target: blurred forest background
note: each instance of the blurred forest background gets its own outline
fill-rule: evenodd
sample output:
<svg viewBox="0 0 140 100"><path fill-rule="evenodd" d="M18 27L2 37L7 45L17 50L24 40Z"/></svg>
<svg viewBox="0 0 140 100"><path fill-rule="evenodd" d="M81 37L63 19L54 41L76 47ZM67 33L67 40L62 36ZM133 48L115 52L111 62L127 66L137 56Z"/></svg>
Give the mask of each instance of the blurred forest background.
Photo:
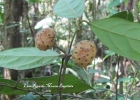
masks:
<svg viewBox="0 0 140 100"><path fill-rule="evenodd" d="M57 1L58 0L0 0L0 51L1 51L13 48L24 47L35 47L35 36L38 31L43 28L50 27L55 29L56 33L55 45L56 45L65 50L67 50L67 47L69 44L74 32L76 31L76 27L78 26L79 28L78 32L74 41L74 44L82 40L94 40L96 44L98 50L95 61L86 69L89 70L94 64L96 65L93 70L87 71L89 76L87 77L91 80L91 84L94 84L95 87L110 89L107 93L105 89L97 92L94 96L89 93L86 98L106 98L111 96L115 91L115 83L111 83L107 84L109 78L112 81L116 79L116 69L119 69L119 78L122 78L119 80L119 93L122 94L126 93L128 91L134 94L134 99L136 94L137 100L140 99L139 95L138 97L139 92L134 92L138 89L139 83L139 78L140 74L137 74L136 80L131 88L133 90L128 90L131 84L128 83L132 80L129 80L129 77L134 78L139 64L131 60L124 57L120 57L120 67L116 67L117 61L115 53L111 51L103 44L99 40L90 29L85 22L79 26L78 23L82 20L86 20L89 22L99 19L106 18L116 13L126 10L128 10L132 12L134 16L135 22L140 22L140 15L139 17L140 9L140 0L85 0L86 10L80 18L74 19L70 18L70 19L58 17L57 15L53 13L53 8ZM8 79L17 80L20 78L28 77L29 78L38 76L49 76L53 74L58 74L59 67L57 68L54 66L59 66L59 64L55 65L53 64L49 66L42 66L42 67L24 71L20 71L8 69L4 69L0 67L0 76ZM67 69L67 73L72 73L76 72L81 75L81 79L86 82L87 80L84 76L82 71L77 71L77 69L72 69ZM53 47L53 49L59 52L57 48ZM7 98L2 100L8 100Z"/></svg>

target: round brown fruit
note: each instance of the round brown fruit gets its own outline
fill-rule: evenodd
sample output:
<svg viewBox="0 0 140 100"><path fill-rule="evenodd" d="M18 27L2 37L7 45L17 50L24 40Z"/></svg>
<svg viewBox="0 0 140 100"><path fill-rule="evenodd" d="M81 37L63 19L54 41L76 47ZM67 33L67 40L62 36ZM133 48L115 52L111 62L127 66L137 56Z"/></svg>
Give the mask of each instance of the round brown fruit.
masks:
<svg viewBox="0 0 140 100"><path fill-rule="evenodd" d="M46 28L42 30L37 33L35 39L35 43L37 48L41 50L45 50L44 51L52 47L54 42L55 34L54 30L50 28Z"/></svg>
<svg viewBox="0 0 140 100"><path fill-rule="evenodd" d="M96 55L97 49L96 48L96 44L95 46L94 41L84 40L79 42L78 42L75 47L72 54L72 59L75 64L81 67L86 67L87 66L92 62Z"/></svg>

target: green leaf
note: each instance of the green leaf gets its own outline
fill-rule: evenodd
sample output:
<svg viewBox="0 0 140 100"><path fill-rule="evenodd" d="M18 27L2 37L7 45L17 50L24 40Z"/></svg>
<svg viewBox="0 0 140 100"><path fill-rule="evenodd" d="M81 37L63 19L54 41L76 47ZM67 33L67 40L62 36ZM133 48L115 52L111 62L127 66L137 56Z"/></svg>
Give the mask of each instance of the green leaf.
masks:
<svg viewBox="0 0 140 100"><path fill-rule="evenodd" d="M111 16L112 17L116 17L125 19L133 22L134 20L133 14L129 11L124 11L117 13Z"/></svg>
<svg viewBox="0 0 140 100"><path fill-rule="evenodd" d="M63 83L63 87L66 87L64 88L63 88L62 92L65 93L78 93L84 91L88 89L92 89L93 88L88 85L82 82L81 80L74 76L70 74L65 74L64 82ZM52 93L58 93L58 83L59 75L55 75L55 76L42 77L34 78L24 79L22 80L34 81L36 82L38 86L43 86L50 89Z"/></svg>
<svg viewBox="0 0 140 100"><path fill-rule="evenodd" d="M24 97L20 100L37 100L35 95L32 94L34 93L29 92L31 93L29 93Z"/></svg>
<svg viewBox="0 0 140 100"><path fill-rule="evenodd" d="M114 0L107 6L112 7L114 7L119 5L125 1L123 0Z"/></svg>
<svg viewBox="0 0 140 100"><path fill-rule="evenodd" d="M106 18L108 19L97 20L91 23L90 22L90 26L92 30L97 36L108 48L116 53L120 54L122 56L130 58L134 60L140 60L140 33L139 35L140 29L140 24L138 23L130 22L130 21L119 18Z"/></svg>
<svg viewBox="0 0 140 100"><path fill-rule="evenodd" d="M0 94L5 94L9 95L16 94L27 94L27 92L20 90L18 90L14 88L11 88L13 87L17 84L17 88L24 89L24 85L20 83L16 84L18 83L16 81L5 79L0 78ZM4 86L2 85L6 85L11 86L11 87Z"/></svg>
<svg viewBox="0 0 140 100"><path fill-rule="evenodd" d="M42 51L41 51L37 48L31 47L27 47L29 48L18 48L7 50L0 52L0 66L6 68L20 70L30 69L33 68L38 67L52 63L53 63L54 60L59 57L59 54L56 52L52 50Z"/></svg>
<svg viewBox="0 0 140 100"><path fill-rule="evenodd" d="M78 77L78 76L77 72L70 68L66 68L66 70L67 70L75 76Z"/></svg>
<svg viewBox="0 0 140 100"><path fill-rule="evenodd" d="M83 0L59 0L54 7L54 10L53 8L54 13L55 13L59 16L69 18L77 18L81 16L82 16L83 13L85 8L85 1Z"/></svg>
<svg viewBox="0 0 140 100"><path fill-rule="evenodd" d="M128 95L126 99L126 95L120 94L118 94L117 97L118 100L126 100L124 99L128 100L132 100L133 99L129 96ZM111 100L116 100L116 95L113 95L111 98Z"/></svg>
<svg viewBox="0 0 140 100"><path fill-rule="evenodd" d="M104 85L100 84L94 86L94 90L96 93L103 92L107 91L105 87L104 89Z"/></svg>
<svg viewBox="0 0 140 100"><path fill-rule="evenodd" d="M26 0L27 2L32 3L39 2L41 0Z"/></svg>
<svg viewBox="0 0 140 100"><path fill-rule="evenodd" d="M68 62L68 66L71 67L71 69L73 69L77 73L77 75L71 72L74 75L78 77L80 77L81 80L83 80L85 83L90 84L89 82L90 81L90 77L87 76L85 70L84 69L77 66L74 63ZM77 76L78 75L78 76Z"/></svg>
<svg viewBox="0 0 140 100"><path fill-rule="evenodd" d="M111 55L115 55L115 53L113 51L109 50L105 50L105 54L108 55L113 56Z"/></svg>
<svg viewBox="0 0 140 100"><path fill-rule="evenodd" d="M19 24L13 23L14 24L4 27L7 28L12 28L18 26L19 26Z"/></svg>
<svg viewBox="0 0 140 100"><path fill-rule="evenodd" d="M99 70L91 69L90 68L88 72L92 74L95 73L105 74L104 73L104 72Z"/></svg>
<svg viewBox="0 0 140 100"><path fill-rule="evenodd" d="M107 55L103 58L104 60L110 56L115 55L115 53L113 51L109 50L105 50L105 53Z"/></svg>
<svg viewBox="0 0 140 100"><path fill-rule="evenodd" d="M120 78L119 77L118 82L129 82L133 79L131 78Z"/></svg>
<svg viewBox="0 0 140 100"><path fill-rule="evenodd" d="M110 9L111 14L115 14L119 12L118 11L114 9Z"/></svg>
<svg viewBox="0 0 140 100"><path fill-rule="evenodd" d="M99 79L95 81L101 83L107 82L110 82L110 80L105 78L99 78Z"/></svg>

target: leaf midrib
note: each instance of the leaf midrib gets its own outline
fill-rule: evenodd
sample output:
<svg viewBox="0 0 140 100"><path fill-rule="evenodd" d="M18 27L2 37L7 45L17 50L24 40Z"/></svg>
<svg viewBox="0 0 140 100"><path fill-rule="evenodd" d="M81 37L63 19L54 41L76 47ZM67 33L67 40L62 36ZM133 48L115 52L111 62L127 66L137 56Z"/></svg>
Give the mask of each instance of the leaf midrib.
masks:
<svg viewBox="0 0 140 100"><path fill-rule="evenodd" d="M70 8L75 15L78 16L78 15L72 8L66 0L64 0L66 3Z"/></svg>

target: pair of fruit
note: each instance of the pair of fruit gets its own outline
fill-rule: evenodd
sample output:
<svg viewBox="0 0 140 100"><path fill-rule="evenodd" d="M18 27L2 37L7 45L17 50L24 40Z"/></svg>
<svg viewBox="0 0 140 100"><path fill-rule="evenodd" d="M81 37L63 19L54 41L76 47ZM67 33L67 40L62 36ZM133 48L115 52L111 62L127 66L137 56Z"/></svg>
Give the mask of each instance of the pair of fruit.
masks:
<svg viewBox="0 0 140 100"><path fill-rule="evenodd" d="M90 64L95 57L96 55L96 47L93 41L86 40L82 40L84 41L79 41L81 42L77 43L73 51L72 55L72 59L75 64L81 67L85 67ZM54 42L55 34L54 30L50 28L46 28L42 30L36 34L35 41L37 48L41 49L39 50L44 50L44 51L52 47Z"/></svg>

